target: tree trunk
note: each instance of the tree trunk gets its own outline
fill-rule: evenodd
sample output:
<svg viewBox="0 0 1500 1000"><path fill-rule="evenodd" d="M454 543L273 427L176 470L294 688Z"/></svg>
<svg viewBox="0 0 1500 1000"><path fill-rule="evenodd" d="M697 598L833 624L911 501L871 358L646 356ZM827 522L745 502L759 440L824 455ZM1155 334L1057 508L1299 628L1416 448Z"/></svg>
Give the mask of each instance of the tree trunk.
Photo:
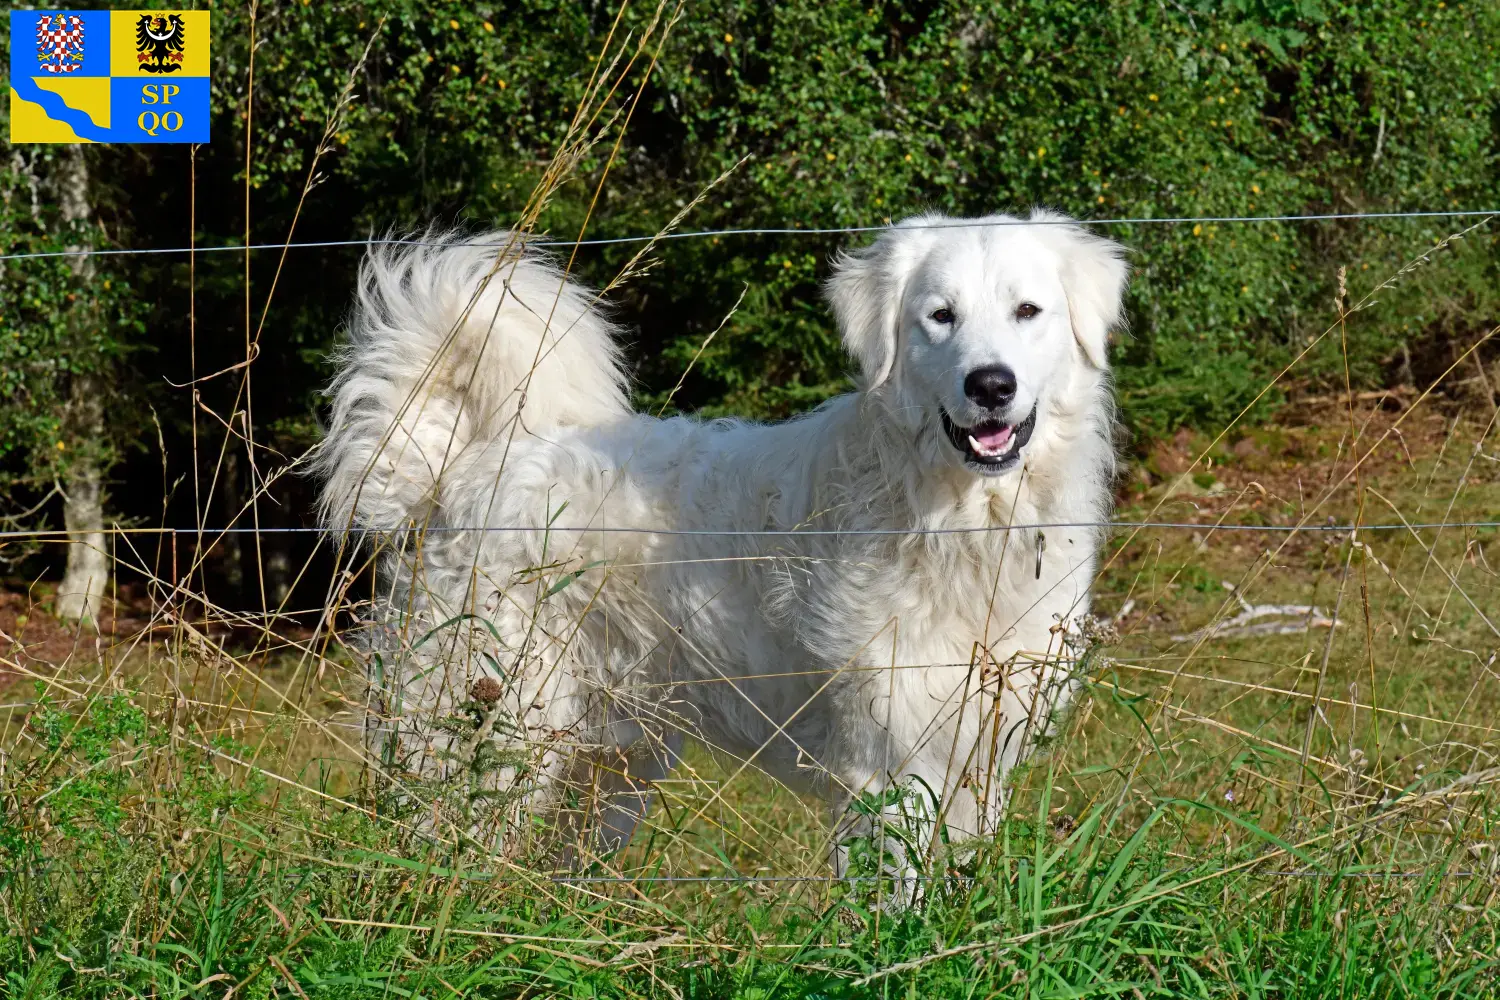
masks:
<svg viewBox="0 0 1500 1000"><path fill-rule="evenodd" d="M103 474L99 451L105 436L101 382L93 375L77 375L71 382L65 420L65 439L85 444L76 448L64 475L64 523L68 534L66 572L57 592L56 613L59 618L96 626L109 579L109 554L104 544ZM62 221L67 225L86 224L90 217L88 168L81 145L73 145L59 158L55 186ZM86 284L95 276L94 260L87 253L71 258L73 270ZM85 307L76 312L81 323L95 320ZM87 250L87 245L69 248Z"/></svg>
<svg viewBox="0 0 1500 1000"><path fill-rule="evenodd" d="M66 570L57 594L56 613L59 618L96 625L109 579L110 563L104 532L102 473L94 448L80 448L68 467L65 479L64 525L68 533ZM68 409L69 437L76 441L101 441L104 435L104 414L96 379L91 376L79 376L73 381Z"/></svg>

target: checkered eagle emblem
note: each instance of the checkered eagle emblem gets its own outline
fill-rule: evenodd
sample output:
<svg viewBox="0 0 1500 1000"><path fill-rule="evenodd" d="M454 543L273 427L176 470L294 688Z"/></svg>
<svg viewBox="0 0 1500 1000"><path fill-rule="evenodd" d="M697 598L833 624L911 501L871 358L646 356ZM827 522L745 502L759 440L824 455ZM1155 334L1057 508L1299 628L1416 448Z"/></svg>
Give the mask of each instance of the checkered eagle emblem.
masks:
<svg viewBox="0 0 1500 1000"><path fill-rule="evenodd" d="M45 72L56 74L72 73L82 66L84 59L84 20L81 16L66 14L43 14L38 16L36 28L37 56L40 68Z"/></svg>

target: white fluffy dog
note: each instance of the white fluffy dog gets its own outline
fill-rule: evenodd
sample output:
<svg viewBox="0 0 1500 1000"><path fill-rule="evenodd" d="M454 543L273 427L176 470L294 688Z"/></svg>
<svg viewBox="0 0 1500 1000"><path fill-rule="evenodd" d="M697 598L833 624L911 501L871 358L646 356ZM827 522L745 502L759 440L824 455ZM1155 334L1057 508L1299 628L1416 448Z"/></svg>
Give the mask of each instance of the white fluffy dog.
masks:
<svg viewBox="0 0 1500 1000"><path fill-rule="evenodd" d="M502 765L481 779L533 810L581 780L605 848L628 840L655 782L673 766L685 733L792 786L824 794L838 816L869 829L871 809L848 811L851 802L905 783L942 804L925 818L965 835L993 831L1004 801L1003 780L1069 693L1069 624L1084 615L1114 472L1106 336L1119 318L1126 271L1121 248L1062 217L1039 211L1029 219L913 217L837 260L827 290L845 344L859 364L860 388L784 424L654 418L631 411L616 330L599 312L597 299L507 234L372 251L366 260L321 460L327 526L378 540L382 553L371 671L378 699L371 737L390 774L410 780L464 774L485 742ZM466 703L478 729L438 724Z"/></svg>

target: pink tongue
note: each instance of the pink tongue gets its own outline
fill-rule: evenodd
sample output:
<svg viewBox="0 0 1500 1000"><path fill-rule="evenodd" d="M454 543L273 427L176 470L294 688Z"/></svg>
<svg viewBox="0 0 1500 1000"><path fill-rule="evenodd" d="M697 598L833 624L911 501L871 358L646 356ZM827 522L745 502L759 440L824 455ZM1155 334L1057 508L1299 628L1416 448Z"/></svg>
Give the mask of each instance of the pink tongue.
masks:
<svg viewBox="0 0 1500 1000"><path fill-rule="evenodd" d="M970 433L982 448L988 451L994 451L1003 447L1011 438L1014 428L1008 424L995 429L983 430L976 429Z"/></svg>

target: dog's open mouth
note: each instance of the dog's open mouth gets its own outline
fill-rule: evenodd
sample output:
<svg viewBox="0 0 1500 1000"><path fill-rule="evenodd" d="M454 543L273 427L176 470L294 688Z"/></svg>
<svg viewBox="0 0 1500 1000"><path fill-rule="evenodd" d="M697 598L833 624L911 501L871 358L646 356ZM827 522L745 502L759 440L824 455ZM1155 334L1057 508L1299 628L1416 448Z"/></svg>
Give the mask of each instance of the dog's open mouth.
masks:
<svg viewBox="0 0 1500 1000"><path fill-rule="evenodd" d="M959 427L944 410L940 411L944 430L953 446L962 453L968 466L983 473L993 474L1007 470L1018 461L1020 453L1028 442L1035 426L1037 411L1035 406L1021 423L1010 424L999 421L985 421L970 427Z"/></svg>

